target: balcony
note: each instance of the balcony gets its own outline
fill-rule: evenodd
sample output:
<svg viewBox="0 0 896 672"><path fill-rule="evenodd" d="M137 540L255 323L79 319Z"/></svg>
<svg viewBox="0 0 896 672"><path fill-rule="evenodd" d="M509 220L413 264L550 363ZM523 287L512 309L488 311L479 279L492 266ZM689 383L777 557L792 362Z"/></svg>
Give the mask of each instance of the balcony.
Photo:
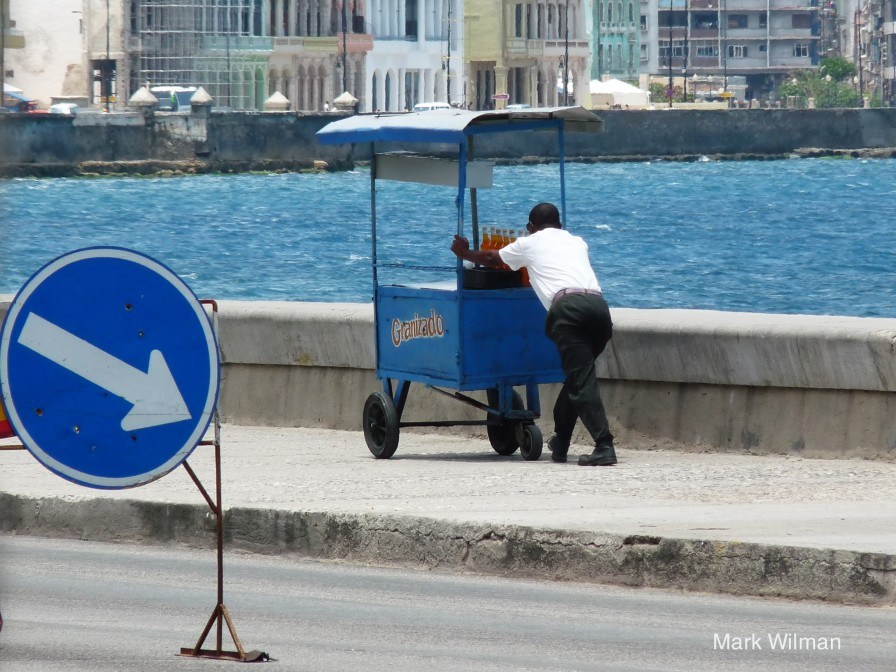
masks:
<svg viewBox="0 0 896 672"><path fill-rule="evenodd" d="M587 39L570 39L568 45L570 56L581 57L587 57L590 53L591 45ZM564 55L566 44L563 39L553 39L551 40L544 40L543 50L545 55L549 57L556 57Z"/></svg>
<svg viewBox="0 0 896 672"><path fill-rule="evenodd" d="M812 12L817 11L817 7L807 0L769 0L769 9L772 11L782 11L797 12L801 11L808 12ZM729 12L732 10L729 6Z"/></svg>
<svg viewBox="0 0 896 672"><path fill-rule="evenodd" d="M507 58L532 58L542 56L544 52L545 40L538 40L522 38L509 38L505 40L504 50Z"/></svg>
<svg viewBox="0 0 896 672"><path fill-rule="evenodd" d="M280 40L296 38L276 38L268 36L251 36L233 35L229 36L219 35L208 35L201 38L201 43L203 48L211 50L215 50L237 52L269 52L273 50L274 44Z"/></svg>
<svg viewBox="0 0 896 672"><path fill-rule="evenodd" d="M728 0L726 4L728 14L756 11L765 11L767 7L766 0ZM787 0L791 5L800 4L800 0Z"/></svg>
<svg viewBox="0 0 896 672"><path fill-rule="evenodd" d="M747 39L766 39L769 35L769 30L765 27L760 28L756 28L734 29L730 28L727 30L726 39L740 40ZM780 32L785 29L779 29L775 32ZM789 28L785 30L791 31L794 30Z"/></svg>

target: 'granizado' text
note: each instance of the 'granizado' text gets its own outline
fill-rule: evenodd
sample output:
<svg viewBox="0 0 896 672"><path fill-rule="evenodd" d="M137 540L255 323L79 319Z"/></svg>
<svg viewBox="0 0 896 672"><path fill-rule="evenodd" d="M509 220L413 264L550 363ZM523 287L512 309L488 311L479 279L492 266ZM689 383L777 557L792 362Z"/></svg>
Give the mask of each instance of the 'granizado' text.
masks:
<svg viewBox="0 0 896 672"><path fill-rule="evenodd" d="M436 338L444 336L444 324L442 314L437 314L433 308L428 316L422 317L415 313L413 319L405 321L394 319L391 324L391 334L393 345L397 348L404 342L419 338Z"/></svg>
<svg viewBox="0 0 896 672"><path fill-rule="evenodd" d="M837 637L802 636L795 633L767 633L763 636L753 633L746 635L738 635L714 633L713 638L713 649L731 651L757 651L761 650L780 651L841 651L841 639Z"/></svg>

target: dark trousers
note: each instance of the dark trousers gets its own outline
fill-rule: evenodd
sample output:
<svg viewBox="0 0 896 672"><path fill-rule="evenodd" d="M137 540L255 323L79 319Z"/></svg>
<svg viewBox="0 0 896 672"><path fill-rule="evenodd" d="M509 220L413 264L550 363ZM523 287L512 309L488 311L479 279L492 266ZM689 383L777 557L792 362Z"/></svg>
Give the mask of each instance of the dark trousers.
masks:
<svg viewBox="0 0 896 672"><path fill-rule="evenodd" d="M596 376L595 360L604 349L612 336L612 323L608 305L602 296L585 294L572 294L561 297L548 312L546 323L546 334L558 347L563 370L566 378L553 409L555 431L559 439L570 441L576 421L580 418L597 446L613 445L613 436L610 431Z"/></svg>

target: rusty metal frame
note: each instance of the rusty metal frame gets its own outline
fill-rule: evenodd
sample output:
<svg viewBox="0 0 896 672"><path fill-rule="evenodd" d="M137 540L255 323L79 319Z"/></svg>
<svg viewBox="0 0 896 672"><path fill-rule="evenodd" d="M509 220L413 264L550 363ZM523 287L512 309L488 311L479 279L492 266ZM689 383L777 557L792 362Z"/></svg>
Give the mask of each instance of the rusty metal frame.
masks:
<svg viewBox="0 0 896 672"><path fill-rule="evenodd" d="M182 656L211 658L247 662L247 655L237 634L232 620L224 602L224 585L223 546L224 542L222 494L220 420L217 407L213 418L214 430L214 439L200 441L197 445L212 445L214 449L215 475L215 496L213 500L187 460L182 461L182 465L205 500L216 520L217 594L217 603L194 647L184 647L179 651ZM200 304L211 306L211 319L213 332L218 338L218 308L215 300L201 300ZM223 630L225 623L237 651L227 651L223 649ZM215 629L215 649L202 648L214 625Z"/></svg>

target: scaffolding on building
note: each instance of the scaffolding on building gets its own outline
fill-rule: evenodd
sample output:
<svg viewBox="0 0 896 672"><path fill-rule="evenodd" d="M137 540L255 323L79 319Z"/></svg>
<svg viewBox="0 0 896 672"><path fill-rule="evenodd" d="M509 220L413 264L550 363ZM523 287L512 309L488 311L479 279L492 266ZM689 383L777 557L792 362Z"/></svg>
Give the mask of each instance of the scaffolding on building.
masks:
<svg viewBox="0 0 896 672"><path fill-rule="evenodd" d="M135 62L131 70L131 91L143 86L201 86L211 95L217 105L237 109L261 109L266 96L265 73L267 60L273 48L272 39L265 35L264 0L131 0L131 34L138 42L133 52Z"/></svg>

